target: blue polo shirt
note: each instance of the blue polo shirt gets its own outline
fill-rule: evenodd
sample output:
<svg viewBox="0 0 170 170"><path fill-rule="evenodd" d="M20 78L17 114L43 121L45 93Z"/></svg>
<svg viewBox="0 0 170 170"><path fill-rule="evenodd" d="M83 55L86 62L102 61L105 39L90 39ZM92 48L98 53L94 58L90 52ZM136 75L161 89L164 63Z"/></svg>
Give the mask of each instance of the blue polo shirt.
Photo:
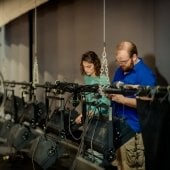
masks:
<svg viewBox="0 0 170 170"><path fill-rule="evenodd" d="M124 74L124 72L120 67L116 70L112 83L119 81L123 82L125 84L139 85L148 86L155 86L156 84L156 77L152 70L145 64L144 63L140 57L139 59L141 60L136 64L135 64L133 69L128 72L129 73ZM115 102L112 102L113 114L115 116L120 117L125 119L132 129L136 132L141 132L141 129L139 120L139 116L136 109L131 107L126 106ZM126 96L129 97L135 98L134 94L133 96Z"/></svg>

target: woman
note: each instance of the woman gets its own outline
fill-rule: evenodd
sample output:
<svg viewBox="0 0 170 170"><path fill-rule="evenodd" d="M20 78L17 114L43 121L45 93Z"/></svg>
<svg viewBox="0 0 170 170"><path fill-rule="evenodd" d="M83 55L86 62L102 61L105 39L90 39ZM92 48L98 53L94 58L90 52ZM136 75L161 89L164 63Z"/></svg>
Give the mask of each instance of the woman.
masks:
<svg viewBox="0 0 170 170"><path fill-rule="evenodd" d="M95 52L93 51L88 51L82 55L80 66L81 74L83 75L84 81L86 85L92 85L96 84L101 85L108 85L108 80L106 76L104 75L100 75L101 63L99 58ZM90 92L91 93L86 92L85 95L86 112L89 117L90 117L93 115L100 115L98 114L104 115L108 114L110 104L110 100L105 96L98 93L94 93ZM82 114L81 114L76 118L75 122L78 124L82 123Z"/></svg>

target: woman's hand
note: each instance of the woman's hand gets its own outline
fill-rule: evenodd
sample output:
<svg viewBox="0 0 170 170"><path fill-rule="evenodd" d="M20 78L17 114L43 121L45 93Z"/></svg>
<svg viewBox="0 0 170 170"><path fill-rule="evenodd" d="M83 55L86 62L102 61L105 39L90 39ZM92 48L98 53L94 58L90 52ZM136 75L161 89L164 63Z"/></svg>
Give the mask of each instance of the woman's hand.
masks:
<svg viewBox="0 0 170 170"><path fill-rule="evenodd" d="M82 122L82 114L80 114L80 115L76 117L75 122L77 124L81 124Z"/></svg>
<svg viewBox="0 0 170 170"><path fill-rule="evenodd" d="M88 118L92 118L94 114L94 111L90 111L87 113L88 117Z"/></svg>

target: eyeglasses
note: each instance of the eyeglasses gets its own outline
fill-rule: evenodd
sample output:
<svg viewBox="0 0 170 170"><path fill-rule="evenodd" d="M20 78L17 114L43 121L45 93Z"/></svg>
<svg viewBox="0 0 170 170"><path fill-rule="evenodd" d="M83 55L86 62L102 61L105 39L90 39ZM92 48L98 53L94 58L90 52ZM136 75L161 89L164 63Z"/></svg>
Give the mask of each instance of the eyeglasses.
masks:
<svg viewBox="0 0 170 170"><path fill-rule="evenodd" d="M128 60L124 60L120 61L116 60L114 61L118 64L126 64L131 58L126 59Z"/></svg>

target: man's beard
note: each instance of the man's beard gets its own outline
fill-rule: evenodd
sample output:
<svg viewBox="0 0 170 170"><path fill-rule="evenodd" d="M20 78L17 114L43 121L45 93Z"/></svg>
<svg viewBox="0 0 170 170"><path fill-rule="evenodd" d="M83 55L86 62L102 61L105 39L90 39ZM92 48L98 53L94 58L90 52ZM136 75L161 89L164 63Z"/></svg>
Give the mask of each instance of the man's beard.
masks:
<svg viewBox="0 0 170 170"><path fill-rule="evenodd" d="M121 67L124 72L128 72L132 70L134 66L133 60L128 67L124 67L124 68Z"/></svg>

